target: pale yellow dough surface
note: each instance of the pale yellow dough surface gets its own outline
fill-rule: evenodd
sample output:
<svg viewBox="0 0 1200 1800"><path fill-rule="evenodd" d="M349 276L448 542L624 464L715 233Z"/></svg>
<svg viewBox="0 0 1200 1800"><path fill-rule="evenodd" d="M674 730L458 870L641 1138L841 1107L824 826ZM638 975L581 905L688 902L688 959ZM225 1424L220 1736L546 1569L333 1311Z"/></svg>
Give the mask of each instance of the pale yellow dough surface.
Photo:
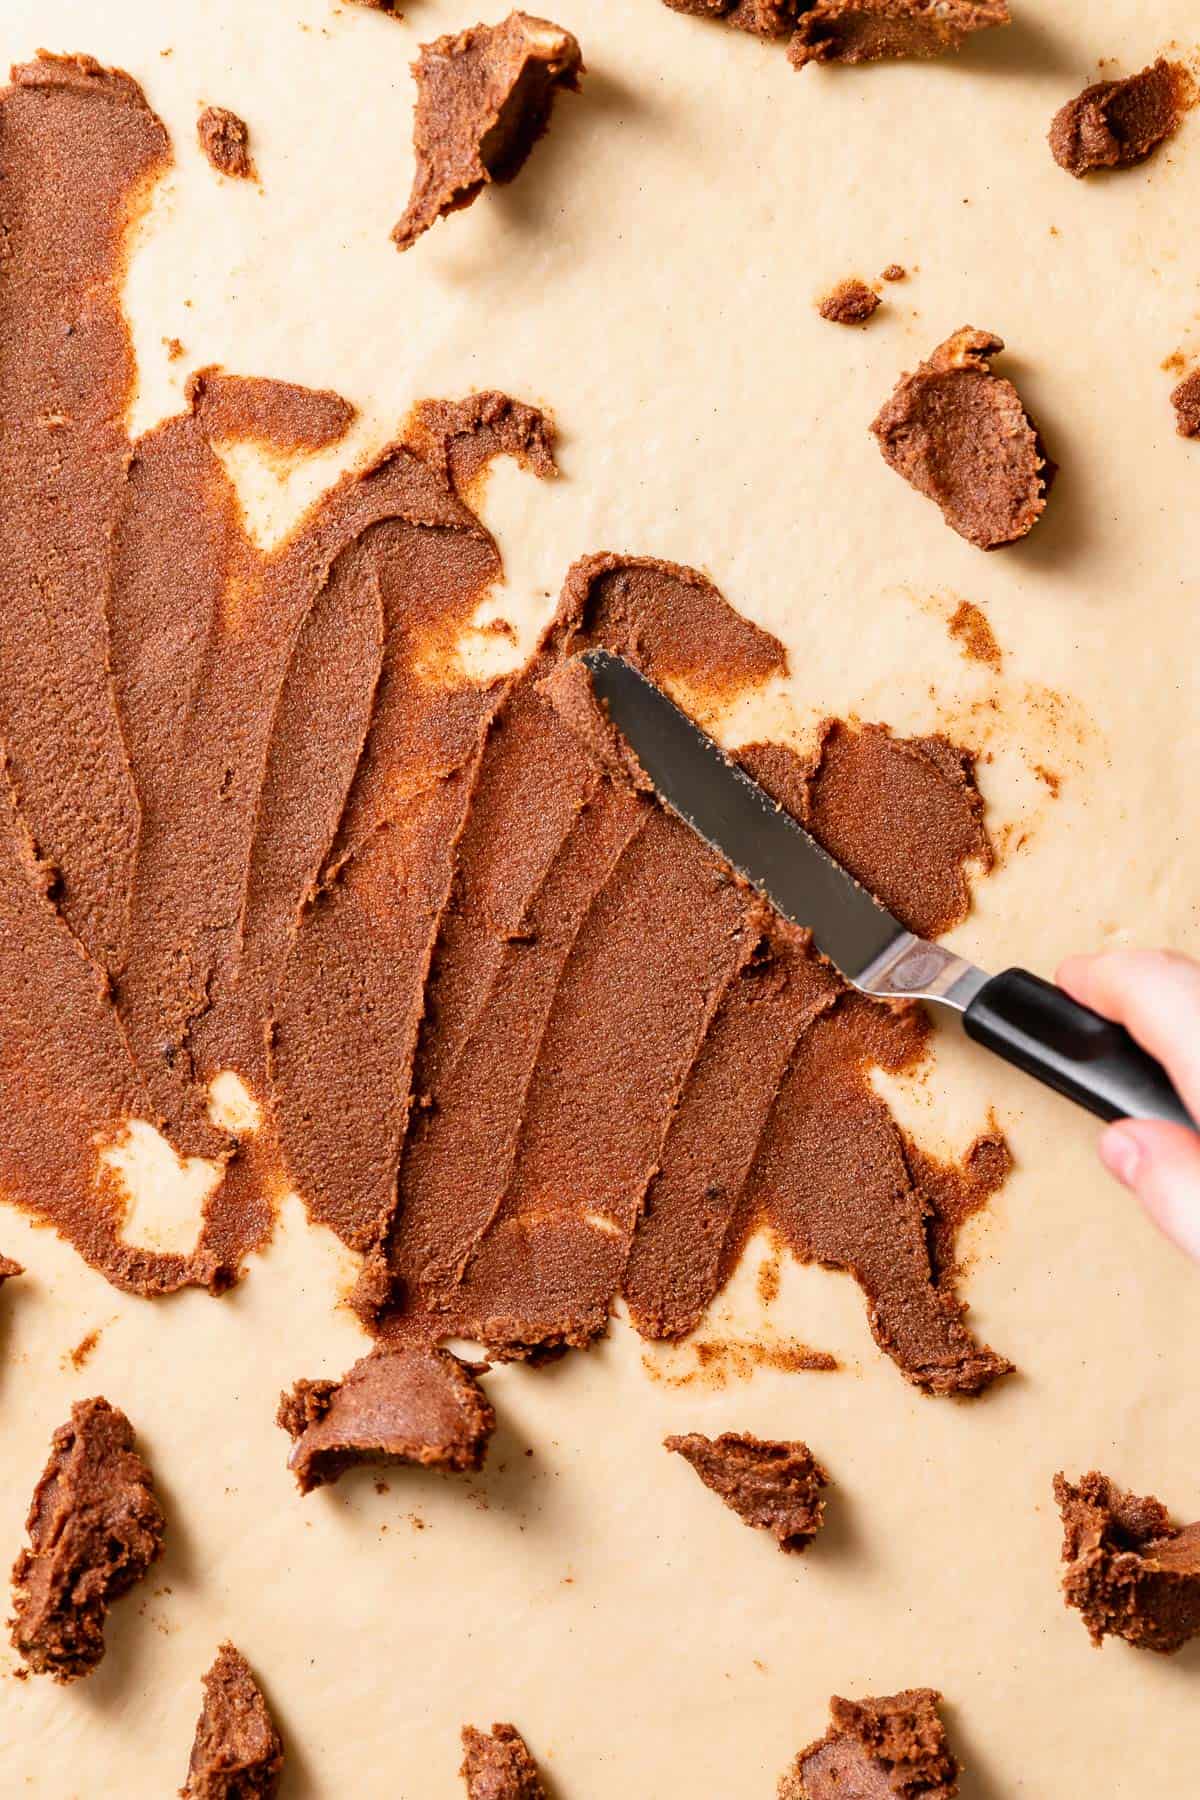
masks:
<svg viewBox="0 0 1200 1800"><path fill-rule="evenodd" d="M590 74L522 175L398 256L387 238L410 185L411 61L419 41L504 12L500 0L411 0L403 23L327 0L1 1L0 58L81 49L132 71L169 127L178 159L141 237L127 288L140 365L139 427L180 405L187 372L205 362L340 389L363 414L352 440L287 482L252 454L237 469L257 530L278 537L337 468L386 442L414 398L493 386L555 410L564 478L551 487L501 465L483 502L509 572L495 605L529 644L574 556L601 549L656 553L705 567L734 604L787 640L791 685L721 726L733 736L804 729L824 711L955 733L987 754L980 775L1001 857L958 941L988 967L1020 960L1044 974L1071 948L1168 941L1200 952L1200 835L1196 827L1199 446L1175 438L1164 357L1200 348L1195 227L1200 121L1142 170L1081 184L1055 167L1044 142L1050 115L1112 55L1131 71L1198 29L1192 4L1013 0L1019 23L938 64L793 73L782 50L674 15L655 0L553 0L552 15L581 38ZM875 1349L851 1281L794 1267L765 1311L749 1266L723 1313L733 1335L798 1337L842 1357L844 1371L667 1386L625 1324L591 1355L490 1379L502 1425L481 1481L362 1474L301 1502L271 1415L294 1377L340 1374L364 1344L344 1307L353 1261L289 1202L277 1238L233 1296L142 1303L119 1297L54 1237L0 1206L0 1247L30 1271L0 1296L0 1563L16 1555L31 1487L71 1400L102 1392L132 1416L166 1495L170 1546L159 1571L112 1615L105 1664L75 1689L17 1680L0 1649L0 1788L41 1800L160 1799L183 1781L203 1671L228 1635L260 1670L288 1742L287 1800L453 1800L461 1723L514 1719L564 1800L769 1800L793 1751L824 1728L826 1698L928 1683L945 1689L968 1800L1186 1800L1200 1766L1200 1647L1168 1662L1112 1644L1097 1654L1059 1599L1051 1474L1097 1466L1191 1518L1200 1514L1200 1275L1159 1240L1093 1160L1093 1124L945 1034L933 1075L899 1101L927 1143L962 1147L995 1106L1020 1166L968 1245L974 1323L1022 1372L975 1405L922 1399ZM993 330L1062 470L1044 521L1023 546L985 557L885 467L866 427L898 375L964 322ZM802 1560L743 1528L659 1443L689 1428L804 1437L835 1476L828 1531ZM193 127L202 104L228 105L249 120L260 185L219 180L201 159ZM823 323L813 304L837 279L909 268L865 331ZM982 606L1005 652L1000 676L965 661L945 625L960 597ZM204 1186L160 1187L161 1230L178 1237ZM696 1367L688 1347L652 1358L661 1375ZM95 1327L99 1344L82 1370L66 1354Z"/></svg>

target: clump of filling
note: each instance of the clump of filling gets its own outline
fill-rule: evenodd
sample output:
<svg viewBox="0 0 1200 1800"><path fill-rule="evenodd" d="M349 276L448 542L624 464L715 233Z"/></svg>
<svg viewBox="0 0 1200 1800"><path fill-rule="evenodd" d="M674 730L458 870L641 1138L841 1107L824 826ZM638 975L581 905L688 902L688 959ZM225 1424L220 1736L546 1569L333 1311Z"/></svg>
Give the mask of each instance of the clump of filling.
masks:
<svg viewBox="0 0 1200 1800"><path fill-rule="evenodd" d="M284 1762L283 1745L260 1687L245 1657L227 1641L203 1678L203 1703L193 1742L182 1800L272 1800L277 1793Z"/></svg>
<svg viewBox="0 0 1200 1800"><path fill-rule="evenodd" d="M848 325L863 323L871 317L881 304L880 296L859 279L853 278L839 283L821 302L818 309L821 317L831 322Z"/></svg>
<svg viewBox="0 0 1200 1800"><path fill-rule="evenodd" d="M1074 1486L1061 1473L1054 1478L1054 1493L1063 1520L1063 1591L1066 1604L1080 1612L1094 1644L1099 1645L1105 1636L1119 1636L1136 1647L1173 1655L1200 1632L1200 1523L1178 1526L1158 1499L1128 1494L1105 1476L1093 1470Z"/></svg>
<svg viewBox="0 0 1200 1800"><path fill-rule="evenodd" d="M227 108L210 105L202 111L197 122L197 133L201 148L210 163L220 174L239 179L255 179L255 170L249 148L249 130L244 120Z"/></svg>
<svg viewBox="0 0 1200 1800"><path fill-rule="evenodd" d="M937 503L950 527L982 549L994 549L1025 537L1043 514L1053 469L1013 384L992 372L990 358L1005 347L1002 338L965 326L940 345L914 373L903 377L871 426L886 461L914 487Z"/></svg>
<svg viewBox="0 0 1200 1800"><path fill-rule="evenodd" d="M1176 413L1177 431L1180 436L1193 437L1200 436L1200 369L1195 369L1182 379L1172 391L1171 401Z"/></svg>
<svg viewBox="0 0 1200 1800"><path fill-rule="evenodd" d="M11 1622L11 1641L29 1669L65 1683L89 1674L103 1657L105 1624L110 1606L137 1584L161 1553L165 1522L149 1469L136 1448L129 1418L101 1397L73 1404L70 1421L55 1431L49 1460L34 1492L27 1521L29 1547L21 1552L13 1568L14 1616Z"/></svg>
<svg viewBox="0 0 1200 1800"><path fill-rule="evenodd" d="M288 1462L302 1493L338 1480L348 1467L361 1463L410 1463L462 1472L480 1468L495 1421L494 1412L478 1384L474 1368L444 1349L398 1350L382 1347L358 1361L341 1381L299 1381L280 1401L276 1422L296 1440Z"/></svg>
<svg viewBox="0 0 1200 1800"><path fill-rule="evenodd" d="M779 1786L779 1800L951 1800L958 1794L960 1766L950 1748L938 1710L941 1695L933 1689L919 1688L888 1696L852 1701L835 1696L830 1702L831 1724L825 1736L800 1753Z"/></svg>
<svg viewBox="0 0 1200 1800"><path fill-rule="evenodd" d="M459 1771L466 1785L468 1800L548 1800L536 1763L520 1733L511 1723L496 1723L488 1734L469 1726L462 1728L464 1759Z"/></svg>
<svg viewBox="0 0 1200 1800"><path fill-rule="evenodd" d="M789 38L789 59L797 69L812 61L851 64L885 59L928 58L959 49L970 33L1011 22L1007 0L664 0L673 10L704 18L717 19L730 26L765 38Z"/></svg>
<svg viewBox="0 0 1200 1800"><path fill-rule="evenodd" d="M1047 135L1054 161L1078 179L1096 170L1126 168L1142 162L1177 130L1186 111L1196 100L1196 87L1184 65L1161 58L1131 77L1092 84L1058 110Z"/></svg>
<svg viewBox="0 0 1200 1800"><path fill-rule="evenodd" d="M725 1433L713 1440L697 1432L665 1439L665 1448L684 1457L705 1485L717 1494L747 1525L771 1532L784 1552L804 1552L823 1524L825 1503L821 1493L829 1484L829 1475L803 1442L765 1441L748 1434Z"/></svg>
<svg viewBox="0 0 1200 1800"><path fill-rule="evenodd" d="M399 249L406 250L439 218L470 205L489 183L514 180L549 123L554 102L561 91L578 91L584 67L579 44L572 34L544 19L516 11L497 26L478 25L423 46L414 68L418 91L414 120L415 173L408 207L391 234Z"/></svg>

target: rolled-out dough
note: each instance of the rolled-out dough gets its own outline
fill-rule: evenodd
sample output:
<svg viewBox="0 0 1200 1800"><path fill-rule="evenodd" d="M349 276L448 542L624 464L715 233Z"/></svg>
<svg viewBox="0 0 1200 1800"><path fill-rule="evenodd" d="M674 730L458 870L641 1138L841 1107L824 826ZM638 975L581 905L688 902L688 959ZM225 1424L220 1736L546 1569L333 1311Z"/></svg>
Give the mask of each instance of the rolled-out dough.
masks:
<svg viewBox="0 0 1200 1800"><path fill-rule="evenodd" d="M1175 436L1164 358L1200 351L1188 231L1200 139L1194 119L1146 166L1097 183L1067 183L1045 150L1046 121L1111 56L1136 69L1196 29L1186 5L1034 8L943 62L795 73L775 48L639 0L557 0L554 18L578 36L591 73L524 176L398 259L387 235L406 179L416 45L476 19L450 0L413 0L402 22L322 0L169 9L119 0L90 22L62 0L4 0L0 57L83 49L134 73L171 132L177 163L140 232L127 287L141 374L134 428L181 407L187 375L208 364L337 390L360 410L349 437L289 472L251 447L229 459L263 541L278 538L337 471L386 443L415 399L495 386L557 414L564 479L548 485L500 464L479 503L507 563L490 611L518 630L472 636L460 652L473 669L508 664L530 646L574 557L600 548L660 555L706 568L733 604L786 641L794 672L755 708L710 722L732 742L809 730L828 712L974 744L1000 859L955 940L989 967L1020 961L1045 974L1073 948L1168 941L1200 952L1200 845L1192 828L1200 677L1187 654L1200 597L1193 542L1200 450ZM10 1679L15 1658L0 1650L0 1759L6 1790L49 1800L170 1793L186 1769L200 1678L227 1637L251 1660L287 1742L291 1800L455 1800L462 1724L512 1718L564 1800L698 1795L767 1800L796 1750L822 1732L829 1697L939 1687L969 1800L1097 1792L1121 1800L1172 1791L1200 1753L1200 1653L1160 1662L1111 1643L1098 1655L1060 1601L1052 1472L1095 1466L1195 1517L1200 1275L1157 1239L1094 1163L1092 1123L945 1033L934 1074L896 1100L924 1142L961 1151L995 1107L1019 1166L969 1238L972 1323L1023 1371L977 1404L923 1399L875 1348L849 1279L788 1266L767 1305L751 1257L704 1338L803 1340L838 1356L838 1373L787 1373L764 1358L717 1386L689 1345L652 1351L620 1324L597 1350L540 1370L498 1369L488 1383L500 1419L484 1475L463 1483L415 1470L359 1472L301 1504L272 1413L296 1376L340 1375L368 1345L339 1298L353 1284L353 1260L288 1202L276 1239L235 1294L147 1303L118 1296L53 1236L3 1208L3 1246L29 1273L6 1292L0 1328L0 1562L12 1559L51 1434L74 1400L102 1392L131 1415L170 1519L166 1551L142 1595L113 1611L102 1668L71 1691ZM1003 334L1010 373L1062 466L1044 518L1024 544L983 557L885 467L866 428L901 373L965 320ZM672 1469L662 1436L695 1430L811 1440L839 1476L838 1518L795 1566ZM215 182L193 137L198 106L213 94L253 123L258 185ZM831 334L814 304L845 273L895 262L910 272L866 333ZM982 609L1003 652L1001 668L965 658L947 626L964 600ZM100 1341L82 1369L67 1354L94 1327Z"/></svg>

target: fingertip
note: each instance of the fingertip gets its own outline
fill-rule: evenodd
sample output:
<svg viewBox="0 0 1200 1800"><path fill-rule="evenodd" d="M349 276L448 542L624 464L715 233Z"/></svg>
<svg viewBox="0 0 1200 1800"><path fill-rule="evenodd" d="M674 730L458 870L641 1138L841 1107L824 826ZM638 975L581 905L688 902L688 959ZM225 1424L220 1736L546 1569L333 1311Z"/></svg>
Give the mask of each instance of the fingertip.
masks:
<svg viewBox="0 0 1200 1800"><path fill-rule="evenodd" d="M1059 963L1055 976L1056 984L1075 999L1085 1004L1089 989L1091 972L1097 960L1096 954L1074 954Z"/></svg>
<svg viewBox="0 0 1200 1800"><path fill-rule="evenodd" d="M1131 986L1144 980L1148 971L1169 961L1171 953L1166 951L1116 947L1096 952L1070 955L1061 962L1056 973L1056 982L1075 997L1103 1011L1111 1008Z"/></svg>
<svg viewBox="0 0 1200 1800"><path fill-rule="evenodd" d="M1110 1125L1101 1136L1099 1150L1103 1163L1119 1182L1133 1191L1152 1222L1185 1252L1200 1262L1200 1138L1187 1128L1158 1121L1123 1120Z"/></svg>
<svg viewBox="0 0 1200 1800"><path fill-rule="evenodd" d="M1098 1146L1100 1158L1105 1167L1122 1185L1131 1190L1135 1188L1139 1172L1144 1162L1144 1150L1136 1130L1129 1121L1122 1120L1108 1126L1101 1136Z"/></svg>
<svg viewBox="0 0 1200 1800"><path fill-rule="evenodd" d="M1064 961L1059 973L1063 988L1073 999L1125 1027L1140 1046L1163 1064L1192 1116L1200 1120L1200 965L1175 951L1121 948Z"/></svg>

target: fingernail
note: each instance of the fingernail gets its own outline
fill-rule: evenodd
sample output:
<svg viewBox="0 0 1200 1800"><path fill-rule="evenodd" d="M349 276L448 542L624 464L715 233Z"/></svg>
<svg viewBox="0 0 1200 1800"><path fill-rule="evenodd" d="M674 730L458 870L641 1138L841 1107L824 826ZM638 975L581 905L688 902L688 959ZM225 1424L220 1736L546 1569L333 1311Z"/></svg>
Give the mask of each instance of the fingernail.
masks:
<svg viewBox="0 0 1200 1800"><path fill-rule="evenodd" d="M1108 1171L1127 1188L1133 1188L1143 1155L1141 1147L1137 1140L1122 1130L1107 1131L1101 1139L1099 1148L1101 1159Z"/></svg>

